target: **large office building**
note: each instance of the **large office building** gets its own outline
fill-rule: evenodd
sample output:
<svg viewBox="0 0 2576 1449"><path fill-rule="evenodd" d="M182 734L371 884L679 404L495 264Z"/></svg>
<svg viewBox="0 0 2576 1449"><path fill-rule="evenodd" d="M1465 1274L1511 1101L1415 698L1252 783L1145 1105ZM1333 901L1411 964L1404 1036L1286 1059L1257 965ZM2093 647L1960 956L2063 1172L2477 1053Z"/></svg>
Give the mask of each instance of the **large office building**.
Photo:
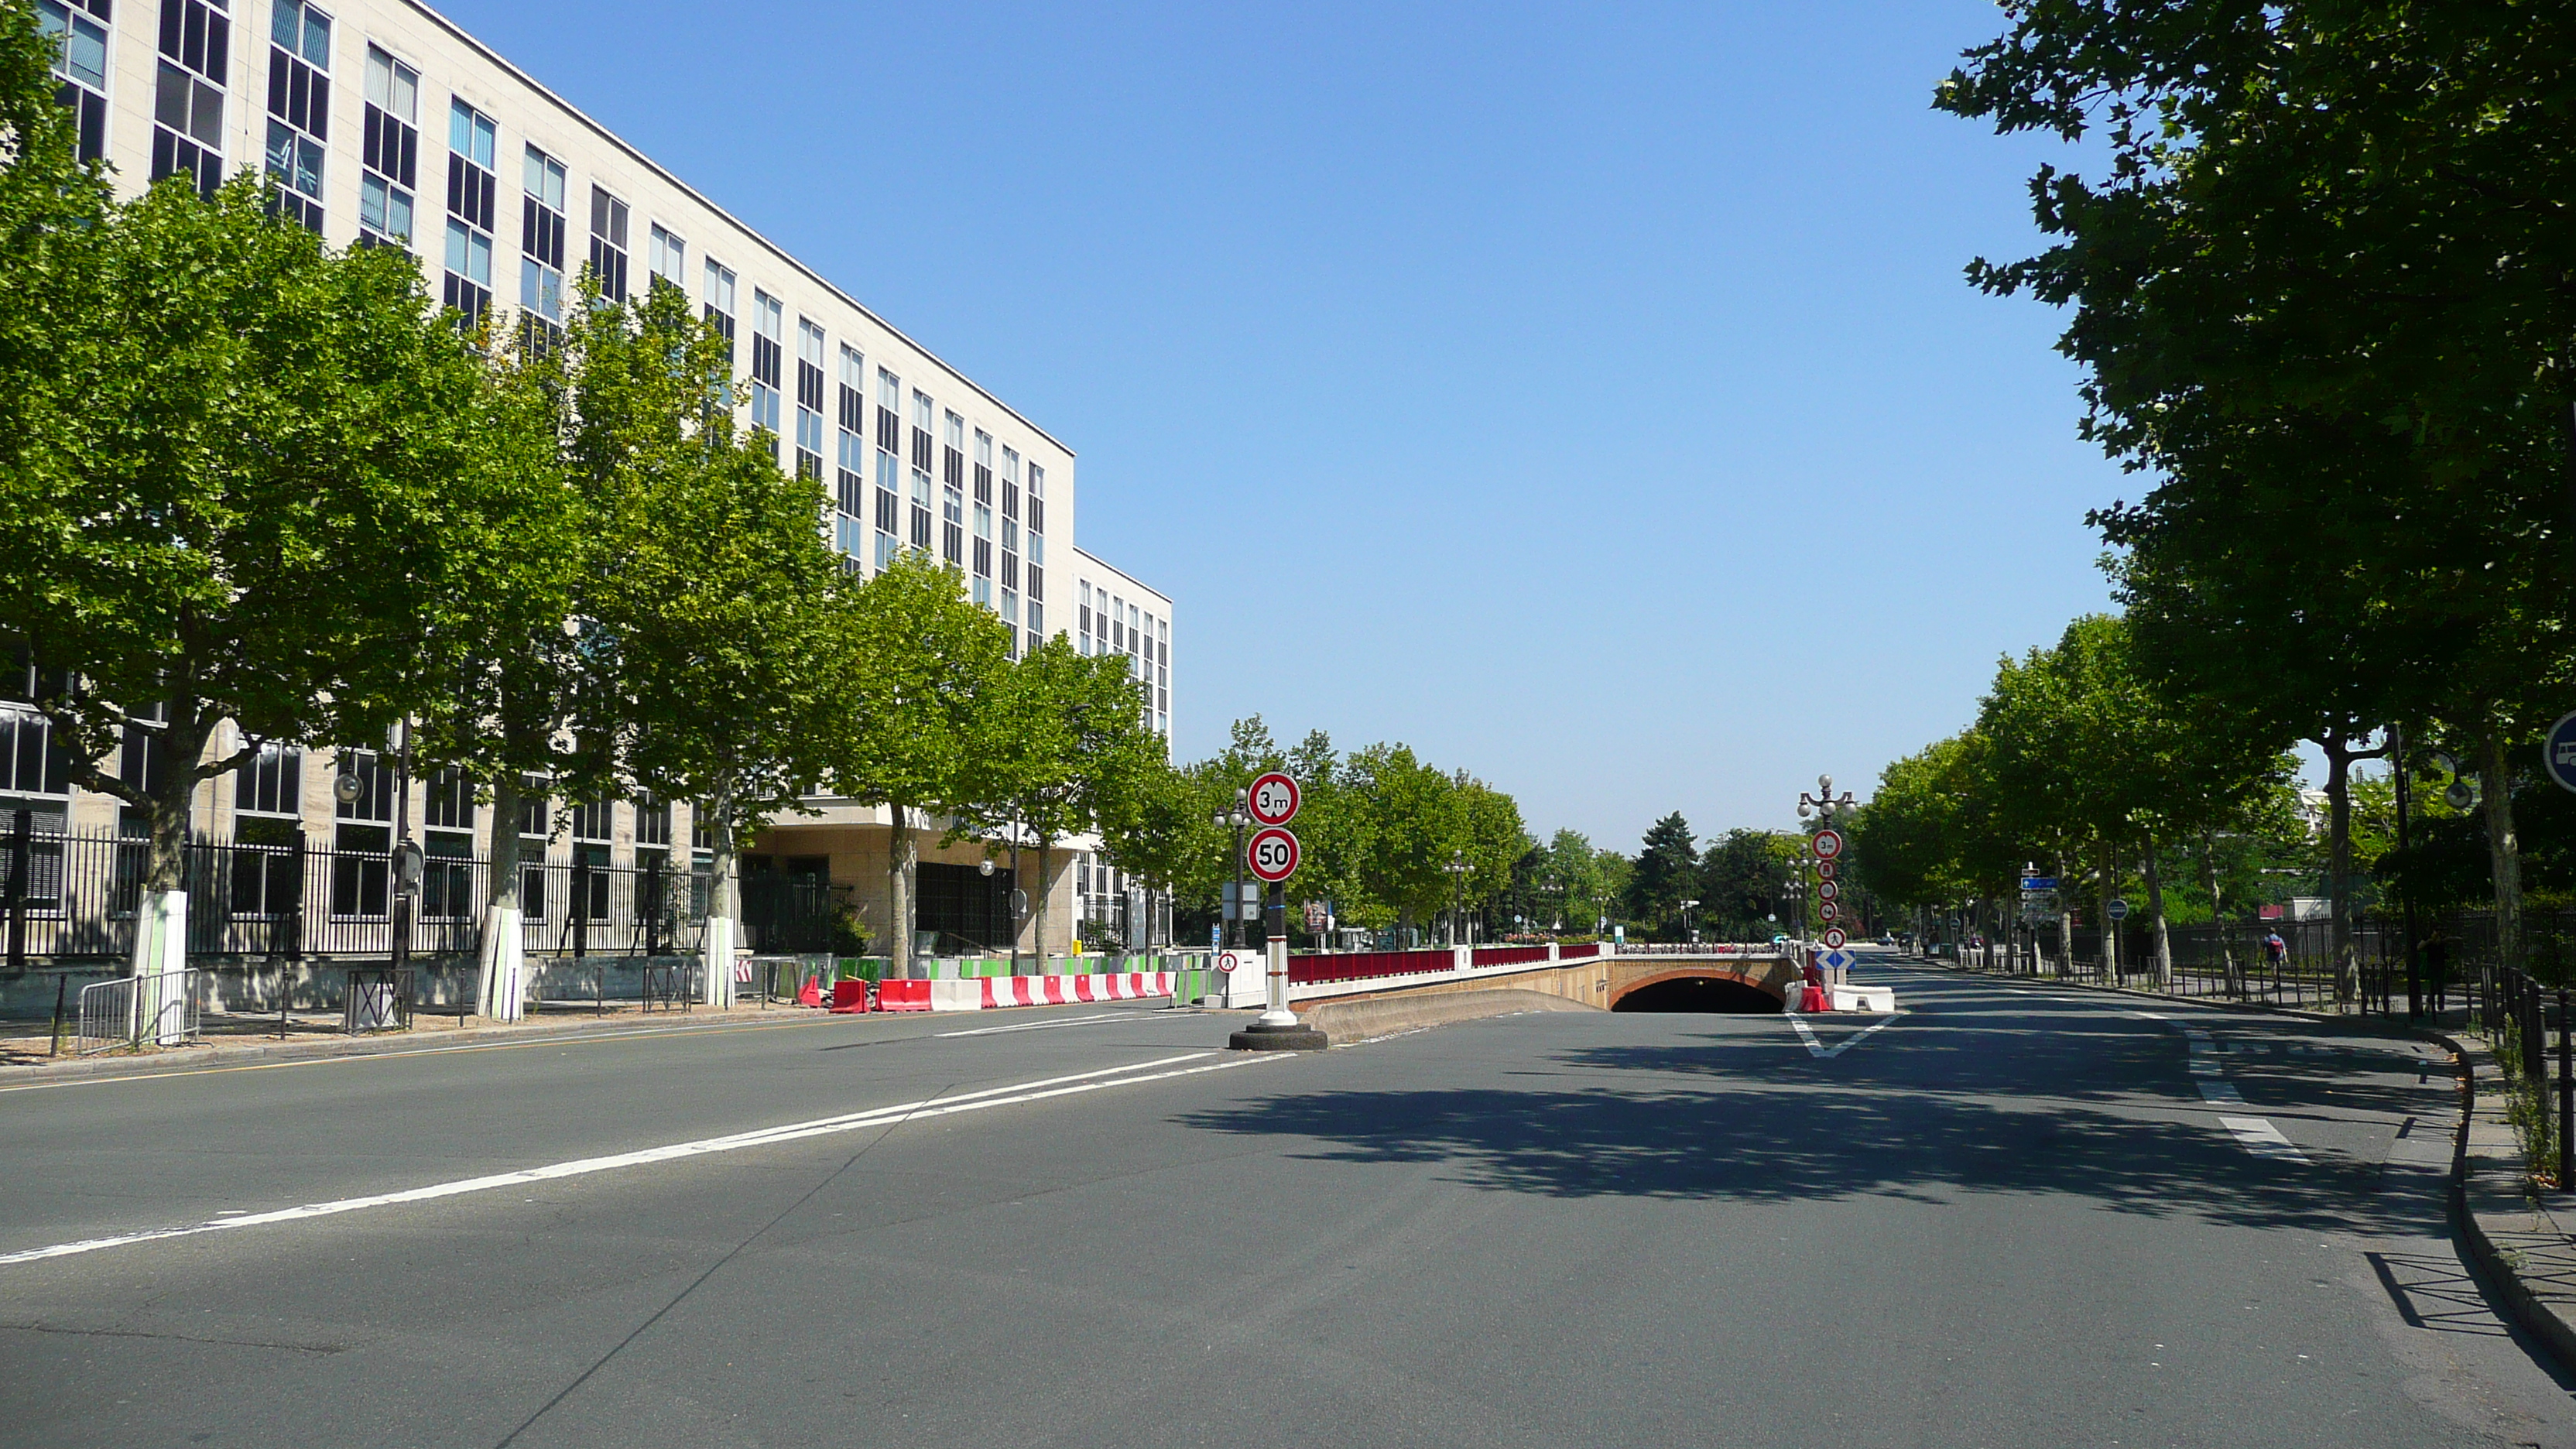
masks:
<svg viewBox="0 0 2576 1449"><path fill-rule="evenodd" d="M973 599L1011 627L1016 649L1065 633L1086 653L1124 653L1149 696L1148 723L1169 735L1172 610L1168 597L1074 547L1081 503L1075 454L1057 439L432 9L406 0L37 0L42 22L59 37L61 100L77 114L84 154L106 160L124 193L173 176L208 191L245 169L267 177L277 209L336 246L403 247L419 259L435 302L498 327L560 324L586 267L606 295L628 296L659 281L680 289L733 343L741 407L777 439L782 465L820 479L831 502L819 526L854 571L869 575L906 550L954 564ZM396 804L378 751L284 752L202 788L198 827L214 839L303 839L355 851L385 848ZM885 940L890 826L880 809L819 798L750 845L746 871L793 878ZM552 856L617 869L660 863L692 842L686 802L557 800L524 823ZM986 852L971 843L942 849L937 822L917 839L924 860L919 927L944 949L1009 949L1010 877L981 871ZM0 809L33 809L78 831L117 828L117 802L75 792L27 746L42 720L1 703ZM1111 877L1083 842L1069 842L1043 884L1025 851L1020 886L1047 891L1048 942L1018 928L1020 950L1061 952L1084 921L1122 913L1088 888ZM406 819L420 824L432 855L482 854L492 825L461 780L413 780ZM369 782L356 801L335 800L333 782L352 773Z"/></svg>

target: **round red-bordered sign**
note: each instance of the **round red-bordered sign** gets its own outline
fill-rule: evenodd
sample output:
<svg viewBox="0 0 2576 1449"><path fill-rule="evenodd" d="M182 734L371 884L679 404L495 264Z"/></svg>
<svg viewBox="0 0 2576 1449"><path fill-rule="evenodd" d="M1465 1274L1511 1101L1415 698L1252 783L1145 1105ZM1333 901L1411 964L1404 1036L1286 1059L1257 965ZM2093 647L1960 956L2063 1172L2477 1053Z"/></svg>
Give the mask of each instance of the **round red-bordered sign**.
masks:
<svg viewBox="0 0 2576 1449"><path fill-rule="evenodd" d="M1256 822L1265 826L1285 826L1297 815L1302 799L1301 790L1294 779L1284 773L1275 771L1262 774L1252 783L1247 793L1247 809Z"/></svg>
<svg viewBox="0 0 2576 1449"><path fill-rule="evenodd" d="M1844 848L1844 839L1838 831L1828 828L1818 831L1813 840L1813 853L1821 861L1837 860Z"/></svg>
<svg viewBox="0 0 2576 1449"><path fill-rule="evenodd" d="M1823 943L1829 949L1841 949L1847 942L1847 937L1839 927L1827 929L1823 934Z"/></svg>
<svg viewBox="0 0 2576 1449"><path fill-rule="evenodd" d="M1816 887L1819 899L1831 901L1839 898L1839 882L1829 877L1819 881Z"/></svg>
<svg viewBox="0 0 2576 1449"><path fill-rule="evenodd" d="M1820 878L1829 880L1835 878L1838 873L1838 864L1832 860L1823 860L1816 863L1815 869L1817 874Z"/></svg>
<svg viewBox="0 0 2576 1449"><path fill-rule="evenodd" d="M1295 836L1287 830L1274 826L1257 831L1246 844L1247 869L1262 881L1274 884L1288 879L1297 869L1300 858L1300 846Z"/></svg>

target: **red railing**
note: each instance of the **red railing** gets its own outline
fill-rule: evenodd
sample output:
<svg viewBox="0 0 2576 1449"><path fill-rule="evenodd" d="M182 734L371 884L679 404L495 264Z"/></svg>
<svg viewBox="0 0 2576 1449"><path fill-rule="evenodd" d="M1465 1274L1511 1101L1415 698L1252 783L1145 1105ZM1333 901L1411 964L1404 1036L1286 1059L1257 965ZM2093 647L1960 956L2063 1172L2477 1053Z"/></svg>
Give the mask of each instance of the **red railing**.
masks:
<svg viewBox="0 0 2576 1449"><path fill-rule="evenodd" d="M1313 954L1291 956L1289 978L1292 985L1363 980L1452 969L1455 956L1447 949Z"/></svg>
<svg viewBox="0 0 2576 1449"><path fill-rule="evenodd" d="M1549 958L1546 946L1520 946L1516 947L1483 947L1474 949L1472 957L1473 963L1477 967L1544 961Z"/></svg>
<svg viewBox="0 0 2576 1449"><path fill-rule="evenodd" d="M1560 944L1559 949L1559 960L1570 960L1583 959L1598 956L1603 948L1598 942L1576 944Z"/></svg>

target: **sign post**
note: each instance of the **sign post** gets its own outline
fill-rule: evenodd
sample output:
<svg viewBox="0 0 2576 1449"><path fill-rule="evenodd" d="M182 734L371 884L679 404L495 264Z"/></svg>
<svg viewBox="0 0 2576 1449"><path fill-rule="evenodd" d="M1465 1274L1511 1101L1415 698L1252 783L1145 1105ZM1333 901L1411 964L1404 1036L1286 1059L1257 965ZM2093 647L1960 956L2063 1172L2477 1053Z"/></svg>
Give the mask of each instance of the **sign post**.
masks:
<svg viewBox="0 0 2576 1449"><path fill-rule="evenodd" d="M1321 1050L1329 1044L1324 1033L1301 1023L1288 1005L1289 967L1285 884L1300 864L1301 852L1297 839L1285 826L1293 820L1301 803L1301 791L1292 777L1280 772L1269 772L1256 779L1247 792L1246 809L1261 826L1246 844L1246 868L1268 887L1264 904L1267 941L1266 1010L1245 1029L1230 1034L1229 1047L1244 1050Z"/></svg>

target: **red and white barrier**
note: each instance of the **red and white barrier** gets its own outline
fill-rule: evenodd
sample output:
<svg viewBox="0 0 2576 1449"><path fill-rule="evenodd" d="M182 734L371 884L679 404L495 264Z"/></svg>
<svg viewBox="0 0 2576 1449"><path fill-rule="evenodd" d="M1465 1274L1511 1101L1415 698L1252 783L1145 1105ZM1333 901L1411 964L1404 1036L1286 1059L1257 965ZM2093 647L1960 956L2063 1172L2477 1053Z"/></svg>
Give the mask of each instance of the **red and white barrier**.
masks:
<svg viewBox="0 0 2576 1449"><path fill-rule="evenodd" d="M1011 1007L1147 999L1172 996L1175 986L1173 972L1088 975L1063 975L971 978L929 982L932 1011L967 1011Z"/></svg>

